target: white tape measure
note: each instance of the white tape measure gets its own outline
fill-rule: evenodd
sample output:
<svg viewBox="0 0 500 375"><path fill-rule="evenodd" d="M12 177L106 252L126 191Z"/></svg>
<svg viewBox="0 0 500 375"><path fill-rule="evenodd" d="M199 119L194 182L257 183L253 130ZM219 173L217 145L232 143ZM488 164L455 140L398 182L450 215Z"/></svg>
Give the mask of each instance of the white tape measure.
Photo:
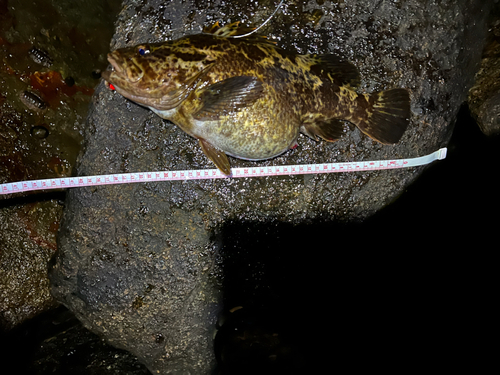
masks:
<svg viewBox="0 0 500 375"><path fill-rule="evenodd" d="M206 179L273 176L329 173L367 171L413 167L428 164L436 160L440 160L446 157L447 148L442 148L434 153L421 157L406 159L370 161L333 163L294 165L236 168L232 168L232 176L228 177L216 169L169 171L126 173L92 176L82 176L62 178L53 178L0 184L0 194L10 194L29 191L106 185L131 183Z"/></svg>

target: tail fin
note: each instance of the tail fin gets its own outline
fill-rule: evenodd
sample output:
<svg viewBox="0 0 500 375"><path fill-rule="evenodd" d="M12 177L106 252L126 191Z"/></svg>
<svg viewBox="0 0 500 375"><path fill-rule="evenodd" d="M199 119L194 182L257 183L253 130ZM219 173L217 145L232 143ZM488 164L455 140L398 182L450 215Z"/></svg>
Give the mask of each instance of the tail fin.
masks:
<svg viewBox="0 0 500 375"><path fill-rule="evenodd" d="M396 88L372 94L367 98L364 95L359 98L364 101L364 106L367 112L365 116L354 124L364 133L373 139L384 144L393 144L399 141L406 129L409 123L410 113L410 100L408 91L405 89ZM368 101L368 108L366 108L366 98Z"/></svg>

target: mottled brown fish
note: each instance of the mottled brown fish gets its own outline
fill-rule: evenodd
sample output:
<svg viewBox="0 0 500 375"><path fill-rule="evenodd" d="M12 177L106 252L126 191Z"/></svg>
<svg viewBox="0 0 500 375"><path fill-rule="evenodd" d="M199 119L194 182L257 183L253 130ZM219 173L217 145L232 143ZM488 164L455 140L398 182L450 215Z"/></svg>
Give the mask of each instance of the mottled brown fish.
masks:
<svg viewBox="0 0 500 375"><path fill-rule="evenodd" d="M201 33L162 43L143 45L115 50L107 56L114 70L101 74L124 97L149 108L163 118L171 121L187 133L198 140L203 151L225 175L231 175L230 165L226 154L240 159L257 160L272 158L296 146L299 131L316 140L336 141L343 133L343 120L350 121L371 138L384 144L397 143L408 126L410 114L410 103L408 91L404 89L393 89L371 94L358 94L353 89L359 81L359 73L353 65L333 55L301 55L281 49L262 37L253 35L241 37L250 30L234 23L223 27L216 24Z"/></svg>

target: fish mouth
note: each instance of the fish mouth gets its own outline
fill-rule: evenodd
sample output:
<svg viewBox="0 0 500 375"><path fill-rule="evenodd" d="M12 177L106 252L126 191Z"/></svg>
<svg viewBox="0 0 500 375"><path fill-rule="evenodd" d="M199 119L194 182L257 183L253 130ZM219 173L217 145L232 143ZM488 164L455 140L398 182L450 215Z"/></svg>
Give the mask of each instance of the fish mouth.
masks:
<svg viewBox="0 0 500 375"><path fill-rule="evenodd" d="M118 79L125 80L131 83L140 81L143 76L143 73L140 68L135 65L132 61L126 59L117 52L119 51L110 52L107 56L107 60L111 65L111 70L104 71L101 75L105 80L111 83L115 83L114 80ZM125 69L123 68L128 65L131 68L136 68L134 69Z"/></svg>
<svg viewBox="0 0 500 375"><path fill-rule="evenodd" d="M113 71L114 70L110 70L102 72L101 71L101 76L105 81L110 82L110 77Z"/></svg>
<svg viewBox="0 0 500 375"><path fill-rule="evenodd" d="M101 77L105 79L107 82L112 83L113 79L112 75L119 76L123 75L123 70L118 63L116 58L114 57L113 53L109 53L107 56L108 61L111 65L111 70L107 70L101 73Z"/></svg>
<svg viewBox="0 0 500 375"><path fill-rule="evenodd" d="M123 69L120 65L122 64L119 64L119 60L123 60L116 52L112 52L107 55L108 62L112 65L112 70L114 70L118 75L122 75L123 73Z"/></svg>

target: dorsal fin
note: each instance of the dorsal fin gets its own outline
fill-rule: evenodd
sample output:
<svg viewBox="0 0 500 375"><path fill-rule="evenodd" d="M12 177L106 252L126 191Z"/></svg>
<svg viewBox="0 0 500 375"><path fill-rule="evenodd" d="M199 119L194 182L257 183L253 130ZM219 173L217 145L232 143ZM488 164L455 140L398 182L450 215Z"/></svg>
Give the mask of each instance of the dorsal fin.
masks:
<svg viewBox="0 0 500 375"><path fill-rule="evenodd" d="M309 55L313 63L310 68L312 72L320 76L326 74L327 74L332 81L339 86L344 85L349 85L354 88L359 86L360 80L359 72L355 66L349 62L344 60L337 56L332 54L324 54L322 55Z"/></svg>
<svg viewBox="0 0 500 375"><path fill-rule="evenodd" d="M202 32L211 34L222 37L231 38L239 38L255 42L261 42L275 44L275 42L268 40L266 36L257 34L251 32L257 29L244 26L238 21L224 26L220 26L219 22L217 22L211 26L204 28Z"/></svg>
<svg viewBox="0 0 500 375"><path fill-rule="evenodd" d="M257 31L270 21L274 16L285 0L281 0L280 2L273 12L262 24L255 28L251 28L244 26L240 26L240 22L234 22L223 27L219 25L218 21L213 25L209 27L204 28L203 32L225 37L232 38L246 38L247 40L260 41L260 42L264 41L275 45L275 42L269 41L266 36L260 35L257 34ZM258 38L265 38L263 40Z"/></svg>
<svg viewBox="0 0 500 375"><path fill-rule="evenodd" d="M246 34L254 30L256 28L251 28L244 26L238 21L228 24L224 26L220 26L218 20L214 25L204 28L203 31L204 33L208 33L219 36L226 37L232 37Z"/></svg>

